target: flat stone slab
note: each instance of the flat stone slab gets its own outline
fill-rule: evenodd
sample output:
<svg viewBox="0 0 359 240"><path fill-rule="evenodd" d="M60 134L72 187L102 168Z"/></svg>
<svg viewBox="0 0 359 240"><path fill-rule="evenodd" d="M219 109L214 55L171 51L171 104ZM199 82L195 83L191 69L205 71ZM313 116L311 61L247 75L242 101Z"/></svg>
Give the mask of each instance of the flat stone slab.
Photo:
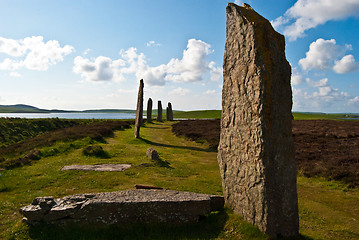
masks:
<svg viewBox="0 0 359 240"><path fill-rule="evenodd" d="M30 224L35 224L40 222L44 222L52 224L64 224L71 223L104 225L123 223L145 222L143 223L164 222L180 223L191 222L197 222L200 216L204 216L212 211L217 211L223 208L224 202L224 198L221 196L166 190L140 189L135 190L71 195L60 199L55 199L51 197L41 197L35 198L31 204L20 209L19 212L25 216L24 220Z"/></svg>
<svg viewBox="0 0 359 240"><path fill-rule="evenodd" d="M131 164L97 164L95 165L72 165L64 166L61 170L75 170L94 171L123 171L131 167Z"/></svg>

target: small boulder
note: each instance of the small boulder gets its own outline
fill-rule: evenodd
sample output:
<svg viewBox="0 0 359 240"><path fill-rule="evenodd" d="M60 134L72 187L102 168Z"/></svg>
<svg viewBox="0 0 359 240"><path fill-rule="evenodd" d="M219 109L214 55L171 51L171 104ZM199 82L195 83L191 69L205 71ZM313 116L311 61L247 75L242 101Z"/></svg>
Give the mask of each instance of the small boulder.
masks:
<svg viewBox="0 0 359 240"><path fill-rule="evenodd" d="M160 159L158 154L157 151L151 148L148 148L146 152L147 157L152 160L158 160Z"/></svg>

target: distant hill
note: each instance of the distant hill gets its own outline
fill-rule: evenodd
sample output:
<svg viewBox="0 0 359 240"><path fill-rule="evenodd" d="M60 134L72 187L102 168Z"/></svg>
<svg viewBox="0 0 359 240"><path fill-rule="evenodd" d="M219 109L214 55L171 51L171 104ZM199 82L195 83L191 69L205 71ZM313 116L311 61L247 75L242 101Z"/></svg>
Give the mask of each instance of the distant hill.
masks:
<svg viewBox="0 0 359 240"><path fill-rule="evenodd" d="M0 105L0 113L67 113L72 112L93 113L135 113L135 110L130 110L110 109L103 109L93 110L75 111L71 111L52 109L53 110L41 109L33 106L22 104L17 104L15 105Z"/></svg>
<svg viewBox="0 0 359 240"><path fill-rule="evenodd" d="M46 113L51 112L48 110L40 109L32 106L21 104L18 104L14 105L0 105L0 112L3 113Z"/></svg>

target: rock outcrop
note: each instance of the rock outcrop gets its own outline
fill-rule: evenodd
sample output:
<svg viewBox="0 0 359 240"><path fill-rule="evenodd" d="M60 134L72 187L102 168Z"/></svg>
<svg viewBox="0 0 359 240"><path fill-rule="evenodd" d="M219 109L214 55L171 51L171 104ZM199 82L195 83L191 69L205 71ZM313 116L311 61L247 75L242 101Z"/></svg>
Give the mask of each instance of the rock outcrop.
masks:
<svg viewBox="0 0 359 240"><path fill-rule="evenodd" d="M298 211L296 181L296 167L294 157L294 149L292 135L292 95L290 83L291 75L291 68L285 57L285 44L284 37L273 29L269 21L262 17L246 4L242 8L230 2L227 7L227 30L223 69L222 113L220 141L218 149L218 158L222 179L224 197L227 205L242 216L248 221L256 225L262 230L273 237L282 236L292 236L298 234Z"/></svg>
<svg viewBox="0 0 359 240"><path fill-rule="evenodd" d="M135 128L135 138L139 138L140 134L140 126L142 125L143 121L143 90L144 86L143 79L141 79L140 82L138 94L138 98L136 111Z"/></svg>
<svg viewBox="0 0 359 240"><path fill-rule="evenodd" d="M26 206L20 209L20 213L24 215L24 220L30 224L35 224L41 222L60 225L77 223L82 224L94 225L122 224L142 222L144 223L165 222L179 223L192 222L197 222L199 217L221 209L224 203L223 197L211 195L165 190L141 189L124 191L84 194L78 194L65 197L61 199L55 199L51 197L39 197L34 199L31 205Z"/></svg>
<svg viewBox="0 0 359 240"><path fill-rule="evenodd" d="M158 101L158 110L157 121L162 121L162 105L161 101Z"/></svg>
<svg viewBox="0 0 359 240"><path fill-rule="evenodd" d="M151 98L149 98L147 104L147 122L152 122L152 107L153 103Z"/></svg>

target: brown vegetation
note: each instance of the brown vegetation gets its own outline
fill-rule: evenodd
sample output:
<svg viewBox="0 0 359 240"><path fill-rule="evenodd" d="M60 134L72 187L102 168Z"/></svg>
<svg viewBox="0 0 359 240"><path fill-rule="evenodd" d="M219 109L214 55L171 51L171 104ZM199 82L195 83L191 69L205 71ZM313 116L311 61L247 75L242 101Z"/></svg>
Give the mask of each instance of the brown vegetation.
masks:
<svg viewBox="0 0 359 240"><path fill-rule="evenodd" d="M293 123L293 132L295 147L295 157L299 173L308 177L321 176L331 180L339 180L349 185L349 187L359 187L359 121L344 121L322 120L295 120ZM173 132L177 135L183 135L194 141L201 139L205 139L210 145L211 149L216 149L219 141L220 124L220 120L185 120L173 125Z"/></svg>
<svg viewBox="0 0 359 240"><path fill-rule="evenodd" d="M61 141L65 142L89 137L95 141L104 142L104 137L112 137L114 130L118 130L131 127L130 126L134 122L126 121L120 121L109 120L100 122L91 124L78 125L62 129L47 132L19 143L13 144L0 149L0 156L3 156L0 160L0 167L9 169L10 168L18 167L30 163L31 161L40 159L41 153L35 150L37 148L54 145L57 142Z"/></svg>

